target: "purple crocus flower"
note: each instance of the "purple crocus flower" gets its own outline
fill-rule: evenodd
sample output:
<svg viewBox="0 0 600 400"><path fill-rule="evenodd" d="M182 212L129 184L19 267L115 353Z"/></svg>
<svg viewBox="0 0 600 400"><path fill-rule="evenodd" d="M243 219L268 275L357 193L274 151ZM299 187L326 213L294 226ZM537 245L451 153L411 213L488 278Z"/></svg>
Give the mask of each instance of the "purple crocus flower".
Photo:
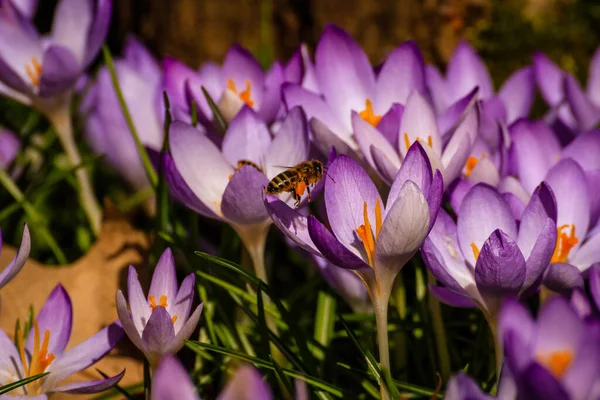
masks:
<svg viewBox="0 0 600 400"><path fill-rule="evenodd" d="M391 52L379 71L375 72L363 50L343 29L329 23L323 32L316 49L314 70L318 86L319 94L297 84L288 83L281 87L287 107L302 106L310 122L312 132L321 151L326 155L333 146L339 153L348 153L357 152L359 148L353 137L353 111L371 125L396 135L399 121L398 109L392 106L405 104L412 89L425 94L424 62L417 45L412 41L406 42Z"/></svg>
<svg viewBox="0 0 600 400"><path fill-rule="evenodd" d="M284 80L284 68L279 62L275 62L268 72L264 72L260 64L249 51L239 46L233 46L227 53L223 62L222 66L210 62L206 63L196 72L179 61L172 58L166 58L163 63L164 73L164 88L168 93L174 105L184 111L189 113L191 100L195 101L198 106L200 120L206 124L214 120L212 111L201 89L205 88L211 97L217 104L220 112L227 121L231 121L244 106L252 108L263 120L269 124L273 122L278 113L281 103L280 87Z"/></svg>
<svg viewBox="0 0 600 400"><path fill-rule="evenodd" d="M507 301L502 308L499 319L500 335L504 348L505 363L514 378L519 398L528 399L584 400L598 397L597 389L600 378L600 365L597 358L600 351L600 343L595 329L579 317L567 300L561 297L555 297L548 300L541 309L535 321L524 306L513 300Z"/></svg>
<svg viewBox="0 0 600 400"><path fill-rule="evenodd" d="M29 229L26 223L24 227L20 246L15 256L0 274L0 289L11 281L23 267L29 256L31 246ZM0 232L0 251L2 246L2 240L1 229Z"/></svg>
<svg viewBox="0 0 600 400"><path fill-rule="evenodd" d="M13 132L3 128L0 128L0 169L6 170L12 163L16 157L21 147L21 143L19 139Z"/></svg>
<svg viewBox="0 0 600 400"><path fill-rule="evenodd" d="M130 265L128 277L128 290L129 308L122 291L117 291L116 297L117 313L126 333L135 346L141 350L152 365L156 366L163 355L176 353L181 349L196 327L202 312L203 304L198 305L190 316L194 293L195 274L189 274L178 288L174 259L171 251L168 247L161 256L156 266L147 299L143 292L135 268Z"/></svg>
<svg viewBox="0 0 600 400"><path fill-rule="evenodd" d="M264 247L267 233L271 222L263 203L263 194L268 182L288 166L293 166L308 159L309 145L306 118L300 108L291 109L276 134L272 136L265 122L250 107L244 107L230 123L220 149L203 134L181 121L174 122L171 127L170 142L172 161L165 164L171 187L178 190L176 194L184 204L203 215L229 223L235 229L254 260L255 268L261 279L267 279L262 270ZM243 165L248 160L256 166Z"/></svg>
<svg viewBox="0 0 600 400"><path fill-rule="evenodd" d="M495 324L496 316L501 304L507 297L530 293L537 289L554 251L556 240L556 205L552 191L547 184L542 183L536 191L525 209L518 225L505 198L494 188L485 184L478 184L469 191L463 200L456 223L442 210L429 236L425 241L421 252L425 263L436 278L445 287L431 286L433 293L440 301L456 306L471 307L476 305L481 308L491 325Z"/></svg>
<svg viewBox="0 0 600 400"><path fill-rule="evenodd" d="M28 18L32 18L34 15L36 11L38 3L38 0L10 0L21 13Z"/></svg>
<svg viewBox="0 0 600 400"><path fill-rule="evenodd" d="M27 96L31 102L45 109L52 108L52 98L73 87L78 79L97 54L108 30L112 4L111 0L63 0L59 2L55 14L52 31L47 39L43 39L37 32L32 23L8 0L1 0L0 5L0 67L0 80L14 90Z"/></svg>
<svg viewBox="0 0 600 400"><path fill-rule="evenodd" d="M154 374L152 382L152 400L199 400L200 398L194 385L188 373L177 359L167 355L160 363ZM217 400L272 400L272 393L260 374L255 368L249 365L245 365L238 368L229 382L225 387L217 398Z"/></svg>
<svg viewBox="0 0 600 400"><path fill-rule="evenodd" d="M70 298L62 286L58 284L48 298L35 320L26 342L23 339L22 332L17 331L17 337L14 342L0 329L0 386L34 375L46 372L51 374L0 397L11 399L20 397L24 398L47 399L49 394L56 392L64 392L74 394L89 394L106 390L120 381L126 370L110 378L93 381L61 384L66 378L89 367L103 357L119 342L123 335L123 330L118 323L114 323L103 329L84 342L66 351L72 328L72 306Z"/></svg>
<svg viewBox="0 0 600 400"><path fill-rule="evenodd" d="M148 180L134 141L123 115L107 68L103 68L99 73L95 84L90 87L83 104L83 113L87 115L85 131L88 142L96 153L104 154L109 164L119 171L135 189L139 190L149 185ZM141 141L146 147L157 152L161 149L164 136L160 113L160 88L162 77L159 65L144 46L136 38L130 37L125 45L124 59L114 62L121 89Z"/></svg>
<svg viewBox="0 0 600 400"><path fill-rule="evenodd" d="M495 398L484 393L478 383L464 373L462 372L451 378L445 391L444 400L491 400Z"/></svg>

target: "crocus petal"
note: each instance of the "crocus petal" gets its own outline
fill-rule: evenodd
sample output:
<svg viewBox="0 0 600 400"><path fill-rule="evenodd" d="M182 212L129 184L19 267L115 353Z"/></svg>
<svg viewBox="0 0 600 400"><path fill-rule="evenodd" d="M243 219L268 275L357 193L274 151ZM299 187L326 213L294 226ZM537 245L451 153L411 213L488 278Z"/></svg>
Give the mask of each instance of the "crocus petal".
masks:
<svg viewBox="0 0 600 400"><path fill-rule="evenodd" d="M578 124L578 128L583 131L593 128L600 119L600 109L591 102L584 93L576 79L571 75L566 75L564 83L565 87L565 95L567 100L570 105L571 110Z"/></svg>
<svg viewBox="0 0 600 400"><path fill-rule="evenodd" d="M14 341L9 338L4 331L0 329L0 354L2 354L2 357L0 357L0 371L6 371L10 373L14 372L15 375L23 373L23 367L20 356L19 352L15 346Z"/></svg>
<svg viewBox="0 0 600 400"><path fill-rule="evenodd" d="M462 372L450 379L444 397L445 400L490 400L494 398L482 392L482 390L476 382L463 372Z"/></svg>
<svg viewBox="0 0 600 400"><path fill-rule="evenodd" d="M593 389L597 384L596 378L600 370L600 366L597 361L597 355L600 350L596 332L592 329L587 329L581 344L576 350L575 357L570 366L563 377L562 382L572 399L583 399L592 398L597 396L597 391ZM589 392L595 392L594 394Z"/></svg>
<svg viewBox="0 0 600 400"><path fill-rule="evenodd" d="M125 373L125 368L121 373L109 378L99 380L80 382L75 382L63 385L57 388L53 389L54 392L65 392L71 394L88 394L101 392L107 390L117 384L121 380Z"/></svg>
<svg viewBox="0 0 600 400"><path fill-rule="evenodd" d="M447 72L447 81L451 91L456 99L464 96L470 92L475 86L479 87L481 97L485 99L494 95L492 82L486 67L481 59L470 45L465 41L461 41L457 47L448 65Z"/></svg>
<svg viewBox="0 0 600 400"><path fill-rule="evenodd" d="M52 26L52 42L68 50L74 57L77 65L82 66L85 56L87 41L87 34L92 22L93 16L93 1L87 0L61 0L56 9Z"/></svg>
<svg viewBox="0 0 600 400"><path fill-rule="evenodd" d="M600 308L600 263L599 265L595 265L590 268L589 277L589 283L590 293L593 300L597 308Z"/></svg>
<svg viewBox="0 0 600 400"><path fill-rule="evenodd" d="M520 69L513 73L506 81L503 85L498 94L504 105L506 110L506 121L509 124L520 118L528 117L535 95L535 82L533 68L529 66Z"/></svg>
<svg viewBox="0 0 600 400"><path fill-rule="evenodd" d="M320 222L313 216L309 216L307 225L310 237L321 254L332 263L339 267L347 269L370 269L370 266L361 258L353 252L349 250Z"/></svg>
<svg viewBox="0 0 600 400"><path fill-rule="evenodd" d="M533 363L518 377L519 395L525 398L535 400L562 400L570 398L562 384L548 371L544 367L537 363Z"/></svg>
<svg viewBox="0 0 600 400"><path fill-rule="evenodd" d="M470 174L467 178L470 181L474 183L485 183L492 186L496 186L500 179L499 171L494 164L489 158L481 158L472 170Z"/></svg>
<svg viewBox="0 0 600 400"><path fill-rule="evenodd" d="M569 257L569 263L577 267L580 271L584 271L594 264L600 262L600 231L591 237L589 237L573 255Z"/></svg>
<svg viewBox="0 0 600 400"><path fill-rule="evenodd" d="M376 111L385 112L390 108L393 103L405 104L412 90L416 90L422 93L426 91L425 80L424 61L421 53L418 47L414 41L407 41L398 47L389 54L378 75L376 85L377 93L374 107Z"/></svg>
<svg viewBox="0 0 600 400"><path fill-rule="evenodd" d="M586 92L588 96L593 102L596 105L600 105L600 47L594 54L591 59L588 76L588 80L587 85Z"/></svg>
<svg viewBox="0 0 600 400"><path fill-rule="evenodd" d="M376 166L371 153L371 145L378 149L391 164L397 166L398 169L402 163L397 152L379 130L367 122L356 112L352 112L352 122L355 138L360 148L362 153L369 164L376 170Z"/></svg>
<svg viewBox="0 0 600 400"><path fill-rule="evenodd" d="M231 79L239 90L246 86L246 81L250 82L252 90L252 99L259 109L262 104L263 100L263 89L265 81L265 75L259 63L252 55L249 51L237 45L233 45L227 53L223 62L222 69L222 76L224 80Z"/></svg>
<svg viewBox="0 0 600 400"><path fill-rule="evenodd" d="M170 57L165 57L162 62L163 74L163 87L166 91L169 97L170 103L184 110L188 110L189 106L186 96L186 81L198 82L198 78L196 72L178 60ZM197 96L197 100L200 105L203 103L201 101L204 96ZM199 86L196 83L193 87Z"/></svg>
<svg viewBox="0 0 600 400"><path fill-rule="evenodd" d="M141 332L143 328L138 330L130 313L127 307L127 303L123 294L119 289L116 295L116 306L117 314L125 332L134 345L140 349L140 350L144 351L144 345L141 338Z"/></svg>
<svg viewBox="0 0 600 400"><path fill-rule="evenodd" d="M400 164L396 164L390 159L386 153L374 145L370 145L369 152L374 164L374 168L380 176L388 185L392 184L400 168Z"/></svg>
<svg viewBox="0 0 600 400"><path fill-rule="evenodd" d="M422 244L429 231L430 219L428 203L419 187L413 182L409 180L403 186L393 204L386 206L387 212L376 242L375 261L376 267L386 267L393 275L388 275L391 279L414 254Z"/></svg>
<svg viewBox="0 0 600 400"><path fill-rule="evenodd" d="M146 351L146 355L151 363L155 363L159 361L160 357L164 354L166 354L169 347L172 343L175 336L174 328L170 315L165 308L158 306L152 313L146 325L142 334L142 341Z"/></svg>
<svg viewBox="0 0 600 400"><path fill-rule="evenodd" d="M250 366L243 366L238 369L233 377L228 383L221 393L217 398L217 400L272 400L272 395L268 386L256 369Z"/></svg>
<svg viewBox="0 0 600 400"><path fill-rule="evenodd" d="M106 37L110 24L112 12L112 0L97 0L95 9L93 12L94 18L91 26L89 29L87 37L87 44L85 50L85 56L84 65L87 66L96 56L100 48Z"/></svg>
<svg viewBox="0 0 600 400"><path fill-rule="evenodd" d="M177 280L174 259L171 249L167 248L162 254L157 264L153 273L152 280L148 295L154 297L157 302L162 295L167 296L167 300L171 299L174 300L177 294Z"/></svg>
<svg viewBox="0 0 600 400"><path fill-rule="evenodd" d="M350 136L344 135L339 135L331 130L329 127L317 118L313 118L309 120L310 131L312 132L313 138L312 143L316 145L319 150L324 154L328 154L332 148L335 148L338 154L344 154L349 156L355 160L360 160L363 158L357 154L358 146Z"/></svg>
<svg viewBox="0 0 600 400"><path fill-rule="evenodd" d="M451 93L445 80L439 70L434 65L426 65L425 68L426 83L428 88L428 91L432 99L433 104L437 113L440 114L453 102L453 93Z"/></svg>
<svg viewBox="0 0 600 400"><path fill-rule="evenodd" d="M394 149L399 149L398 144L400 123L404 112L404 106L400 104L394 104L389 110L388 112L383 115L381 119L377 125L377 128L380 132L388 141Z"/></svg>
<svg viewBox="0 0 600 400"><path fill-rule="evenodd" d="M549 172L545 180L552 189L556 198L557 210L557 225L560 226L573 224L576 229L576 236L581 239L585 237L588 231L590 216L590 203L586 177L585 174L579 165L571 159L564 159L554 166ZM575 252L580 247L581 243L577 243L570 251Z"/></svg>
<svg viewBox="0 0 600 400"><path fill-rule="evenodd" d="M444 287L439 286L429 285L428 287L436 299L443 303L447 304L454 307L469 308L476 308L477 304L475 303L471 297L468 297L453 291Z"/></svg>
<svg viewBox="0 0 600 400"><path fill-rule="evenodd" d="M284 100L288 109L290 109L296 106L301 106L306 114L307 119L317 118L325 124L328 128L337 133L342 134L349 130L335 115L328 103L325 102L322 97L315 93L309 91L296 84L287 83L282 85L282 92Z"/></svg>
<svg viewBox="0 0 600 400"><path fill-rule="evenodd" d="M50 338L48 348L48 353L53 353L58 357L65 349L70 337L72 328L72 306L71 299L62 285L58 284L52 291L41 310L39 312L36 319L39 329L40 334L42 337L47 329L50 333ZM34 339L34 328L32 328L29 333L25 347L31 354L33 349Z"/></svg>
<svg viewBox="0 0 600 400"><path fill-rule="evenodd" d="M29 256L31 246L30 235L29 230L27 224L24 224L23 232L20 246L15 256L2 272L0 274L0 288L1 288L14 278L23 267ZM2 245L1 232L0 233L0 246Z"/></svg>
<svg viewBox="0 0 600 400"><path fill-rule="evenodd" d="M502 196L493 188L484 184L478 184L469 191L462 202L459 213L457 224L458 241L463 255L468 262L474 266L476 260L473 253L473 244L479 251L492 232L498 229L502 230L509 238L517 238L517 228L510 209Z"/></svg>
<svg viewBox="0 0 600 400"><path fill-rule="evenodd" d="M504 303L500 311L498 321L499 331L499 335L502 339L507 357L507 363L510 369L518 373L531 361L532 349L535 332L535 325L530 314L525 307L513 298L509 298Z"/></svg>
<svg viewBox="0 0 600 400"><path fill-rule="evenodd" d="M516 295L521 289L525 280L526 272L526 267L525 260L517 244L502 230L498 229L493 232L483 245L476 263L475 270L475 278L478 289L486 301L511 295Z"/></svg>
<svg viewBox="0 0 600 400"><path fill-rule="evenodd" d="M36 11L38 3L38 0L11 0L15 7L18 8L21 13L28 18L32 18L34 15Z"/></svg>
<svg viewBox="0 0 600 400"><path fill-rule="evenodd" d="M42 71L39 87L39 92L40 96L45 97L53 96L75 85L75 84L81 73L81 69L72 53L67 49L60 46L52 45L44 52Z"/></svg>
<svg viewBox="0 0 600 400"><path fill-rule="evenodd" d="M43 381L44 388L49 391L54 391L61 381L75 373L84 370L102 358L116 346L122 338L124 334L123 328L117 323L113 323L100 331L85 341L65 352L63 356L59 358L48 367L47 371L52 373ZM72 390L63 387L62 391Z"/></svg>
<svg viewBox="0 0 600 400"><path fill-rule="evenodd" d="M266 176L251 166L246 165L234 173L225 190L221 207L223 216L234 223L243 224L247 224L261 222L268 218L262 199L262 193L268 184Z"/></svg>
<svg viewBox="0 0 600 400"><path fill-rule="evenodd" d="M429 103L422 94L417 91L413 91L407 101L400 126L399 151L405 157L411 144L418 139L425 143L431 142L431 147L436 154L441 155L441 138L438 129L433 109Z"/></svg>
<svg viewBox="0 0 600 400"><path fill-rule="evenodd" d="M443 171L444 183L447 187L459 176L469 156L471 150L471 146L474 141L472 138L476 137L479 131L480 118L479 113L479 108L473 107L465 116L464 120L459 124L449 141L442 155L441 160L444 167Z"/></svg>
<svg viewBox="0 0 600 400"><path fill-rule="evenodd" d="M284 81L284 73L283 68L279 62L275 62L266 74L264 85L264 97L259 108L258 113L262 119L268 123L272 122L276 117L281 105L281 86Z"/></svg>
<svg viewBox="0 0 600 400"><path fill-rule="evenodd" d="M553 62L546 56L540 52L536 52L533 57L533 68L535 79L543 97L550 106L556 106L563 101L564 97L563 84L563 78L564 72Z"/></svg>
<svg viewBox="0 0 600 400"><path fill-rule="evenodd" d="M200 400L196 389L187 371L175 357L171 356L165 356L161 361L156 370L152 382L152 391L151 389L152 400Z"/></svg>
<svg viewBox="0 0 600 400"><path fill-rule="evenodd" d="M123 51L123 57L127 62L135 70L146 79L148 79L154 84L159 84L162 77L162 72L158 63L150 52L136 36L128 36Z"/></svg>
<svg viewBox="0 0 600 400"><path fill-rule="evenodd" d="M133 266L130 266L128 272L128 293L129 305L134 322L136 327L139 332L142 332L144 327L150 316L151 312L151 308L145 295L142 289L139 281L137 272Z"/></svg>
<svg viewBox="0 0 600 400"><path fill-rule="evenodd" d="M188 340L197 326L202 313L203 307L203 303L200 303L181 328L176 334L174 338L171 342L167 349L168 353L174 354L180 350L183 346L185 340Z"/></svg>
<svg viewBox="0 0 600 400"><path fill-rule="evenodd" d="M170 309L170 313L172 316L177 318L174 324L175 333L179 331L187 320L189 315L194 297L195 285L195 274L189 274L184 279L179 289L175 298L171 300Z"/></svg>
<svg viewBox="0 0 600 400"><path fill-rule="evenodd" d="M575 312L565 299L560 297L553 297L547 301L540 311L537 319L538 331L538 335L536 339L535 353L543 352L545 353L563 349L568 349L578 345L586 329ZM557 329L557 327L566 327L567 325L570 329Z"/></svg>
<svg viewBox="0 0 600 400"><path fill-rule="evenodd" d="M554 263L549 265L544 275L543 282L544 286L553 291L558 293L568 295L575 288L584 289L584 280L579 270L575 266L564 263Z"/></svg>
<svg viewBox="0 0 600 400"><path fill-rule="evenodd" d="M324 30L315 52L315 69L321 91L337 117L346 127L350 128L350 110L360 111L364 109L366 99L373 99L375 91L375 77L369 61L366 55L356 42L344 31L334 25L328 24Z"/></svg>
<svg viewBox="0 0 600 400"><path fill-rule="evenodd" d="M222 151L224 156L230 164L236 167L239 160L248 160L253 162L259 166L263 165L266 152L271 142L271 137L265 122L249 107L244 106L236 115L229 125L222 144Z"/></svg>
<svg viewBox="0 0 600 400"><path fill-rule="evenodd" d="M275 196L265 196L264 203L267 211L272 219L274 224L289 238L295 243L305 250L316 255L320 255L309 234L306 216L291 208L285 203Z"/></svg>
<svg viewBox="0 0 600 400"><path fill-rule="evenodd" d="M593 130L581 133L567 146L562 150L562 158L571 158L577 162L586 172L593 170L600 169L600 157L596 156L600 153L600 130Z"/></svg>
<svg viewBox="0 0 600 400"><path fill-rule="evenodd" d="M500 192L504 194L508 194L509 193L513 195L523 204L528 204L531 196L530 195L519 180L512 176L504 176L498 183L497 187ZM521 216L519 213L519 220Z"/></svg>
<svg viewBox="0 0 600 400"><path fill-rule="evenodd" d="M192 126L176 120L170 127L170 147L175 165L186 183L198 198L217 215L221 214L220 205L224 191L229 182L229 177L234 171L217 147L204 135L195 130Z"/></svg>
<svg viewBox="0 0 600 400"><path fill-rule="evenodd" d="M475 107L477 102L479 89L476 87L469 93L452 104L448 107L444 109L442 113L438 113L437 120L438 128L440 133L444 138L452 134L470 110ZM470 138L472 142L478 133L479 132L473 132L474 137Z"/></svg>
<svg viewBox="0 0 600 400"><path fill-rule="evenodd" d="M364 209L366 201L369 221L376 222L375 207L377 200L383 208L383 203L375 186L367 174L355 161L344 155L339 155L328 169L328 175L325 180L325 202L327 209L327 213L331 228L337 239L345 246L357 255L363 254L364 248L357 236L355 230L365 223L364 218Z"/></svg>
<svg viewBox="0 0 600 400"><path fill-rule="evenodd" d="M293 107L287 114L275 136L266 152L265 159L265 174L270 178L283 171L282 167L292 167L307 159L309 152L308 126L305 114L301 107Z"/></svg>
<svg viewBox="0 0 600 400"><path fill-rule="evenodd" d="M417 142L412 144L405 156L399 171L390 190L387 201L390 206L394 203L405 183L410 180L415 183L424 194L428 195L432 179L432 170L430 162L426 152L421 144Z"/></svg>

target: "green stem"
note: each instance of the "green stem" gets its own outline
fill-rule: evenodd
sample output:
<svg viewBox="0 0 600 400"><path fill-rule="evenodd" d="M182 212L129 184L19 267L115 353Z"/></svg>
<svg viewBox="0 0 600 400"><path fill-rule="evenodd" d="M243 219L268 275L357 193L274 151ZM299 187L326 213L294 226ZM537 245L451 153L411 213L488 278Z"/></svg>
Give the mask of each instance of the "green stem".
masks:
<svg viewBox="0 0 600 400"><path fill-rule="evenodd" d="M144 362L144 388L145 400L150 400L151 398L151 381L150 364L149 362L145 357Z"/></svg>
<svg viewBox="0 0 600 400"><path fill-rule="evenodd" d="M83 163L74 138L72 122L70 112L70 95L65 98L63 103L59 106L45 113L53 126L70 163L74 168ZM74 172L78 185L80 200L84 211L90 223L90 225L95 236L99 235L101 228L102 211L95 196L87 170L84 168L77 168Z"/></svg>
<svg viewBox="0 0 600 400"><path fill-rule="evenodd" d="M104 59L110 73L112 83L120 105L121 110L135 143L149 181L152 187L156 188L158 184L158 176L146 151L142 143L123 95L118 79L110 51L106 45L103 45L103 51Z"/></svg>
<svg viewBox="0 0 600 400"><path fill-rule="evenodd" d="M503 348L501 340L499 340L497 332L497 320L496 315L492 315L485 311L484 310L484 315L487 321L491 331L494 346L496 365L495 364L497 380L499 380L502 367L503 363Z"/></svg>
<svg viewBox="0 0 600 400"><path fill-rule="evenodd" d="M442 317L440 304L434 296L428 291L428 303L436 344L440 371L443 381L446 382L449 378L451 371L450 359L444 324ZM435 284L437 279L427 270L428 278L428 282L431 284Z"/></svg>
<svg viewBox="0 0 600 400"><path fill-rule="evenodd" d="M389 400L390 396L385 386L385 381L384 374L390 374L390 358L389 353L388 330L387 318L388 310L388 299L386 296L385 301L381 301L381 299L373 299L377 330L377 334L379 354L380 364L382 371L382 378L380 384L380 392L382 400Z"/></svg>

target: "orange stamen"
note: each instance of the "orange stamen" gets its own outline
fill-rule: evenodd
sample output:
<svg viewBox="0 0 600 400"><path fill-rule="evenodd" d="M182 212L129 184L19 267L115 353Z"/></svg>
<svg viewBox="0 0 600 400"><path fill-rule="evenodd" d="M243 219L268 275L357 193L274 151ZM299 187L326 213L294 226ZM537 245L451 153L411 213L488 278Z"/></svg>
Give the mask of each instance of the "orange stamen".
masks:
<svg viewBox="0 0 600 400"><path fill-rule="evenodd" d="M173 316L171 319L172 323L174 324L176 321L178 317L177 316Z"/></svg>
<svg viewBox="0 0 600 400"><path fill-rule="evenodd" d="M48 353L48 349L50 337L50 330L45 330L43 340L40 347L40 331L37 321L34 321L34 338L33 353L28 367L27 366L24 349L24 345L20 330L17 332L18 338L17 338L20 354L26 377L28 377L43 373L55 359L54 354ZM29 384L28 387L33 391L29 394L36 394L42 381L37 381Z"/></svg>
<svg viewBox="0 0 600 400"><path fill-rule="evenodd" d="M478 248L473 241L471 244L471 247L475 260L477 260L480 254L480 250Z"/></svg>
<svg viewBox="0 0 600 400"><path fill-rule="evenodd" d="M571 364L573 360L573 354L571 350L562 350L558 351L555 351L548 355L540 354L537 355L536 358L540 364L541 364L548 370L557 378L562 378L568 368Z"/></svg>
<svg viewBox="0 0 600 400"><path fill-rule="evenodd" d="M434 147L433 146L432 140L432 136L430 135L428 135L427 138L427 143L430 148Z"/></svg>
<svg viewBox="0 0 600 400"><path fill-rule="evenodd" d="M578 244L579 240L575 235L575 225L571 224L572 225L566 224L557 228L557 239L555 248L550 263L562 263L566 262L569 254L572 248L577 244ZM562 231L570 227L571 228L570 235Z"/></svg>
<svg viewBox="0 0 600 400"><path fill-rule="evenodd" d="M374 267L375 242L381 229L382 223L382 218L381 205L379 199L378 199L375 206L376 222L375 230L377 235L374 237L369 219L368 212L367 203L364 202L363 214L364 224L360 226L355 230L363 243L370 267Z"/></svg>
<svg viewBox="0 0 600 400"><path fill-rule="evenodd" d="M375 114L372 103L370 99L366 99L365 102L365 109L359 113L360 117L370 124L375 127L378 125L382 118L382 116L378 115Z"/></svg>
<svg viewBox="0 0 600 400"><path fill-rule="evenodd" d="M473 156L469 156L465 165L466 171L467 172L465 174L468 178L479 161L479 159Z"/></svg>
<svg viewBox="0 0 600 400"><path fill-rule="evenodd" d="M246 79L245 84L245 90L239 93L238 92L235 84L233 80L230 78L227 82L227 88L235 94L238 95L241 100L250 107L254 107L254 102L251 98L251 81Z"/></svg>
<svg viewBox="0 0 600 400"><path fill-rule="evenodd" d="M378 239L382 224L382 217L381 204L379 200L380 199L377 199L375 208L376 224L376 239Z"/></svg>
<svg viewBox="0 0 600 400"><path fill-rule="evenodd" d="M34 58L36 57L32 58L31 62L25 65L26 72L32 83L35 87L39 87L40 83L41 74L42 68L42 66L36 58Z"/></svg>
<svg viewBox="0 0 600 400"><path fill-rule="evenodd" d="M25 355L25 348L24 350L25 345L23 335L21 331L20 324L17 328L16 335L17 346L19 351L19 353L25 374L27 375L28 370L27 359Z"/></svg>
<svg viewBox="0 0 600 400"><path fill-rule="evenodd" d="M408 134L408 133L405 132L403 136L405 144L407 150L409 149L411 144L410 141ZM427 145L431 148L433 148L433 140L431 135L428 135L427 138ZM419 141L421 144L421 140L418 136L415 141Z"/></svg>
<svg viewBox="0 0 600 400"><path fill-rule="evenodd" d="M409 138L408 133L404 133L403 137L404 139L405 144L407 151L410 147L410 142Z"/></svg>

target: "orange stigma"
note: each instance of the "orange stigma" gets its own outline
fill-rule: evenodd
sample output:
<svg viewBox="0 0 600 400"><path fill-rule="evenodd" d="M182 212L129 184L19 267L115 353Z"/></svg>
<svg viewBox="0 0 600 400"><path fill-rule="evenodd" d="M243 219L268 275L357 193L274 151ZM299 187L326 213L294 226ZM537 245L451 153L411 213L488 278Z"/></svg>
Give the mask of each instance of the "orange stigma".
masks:
<svg viewBox="0 0 600 400"><path fill-rule="evenodd" d="M33 57L30 63L26 64L25 67L26 72L32 83L35 87L39 87L41 78L42 66L37 59Z"/></svg>
<svg viewBox="0 0 600 400"><path fill-rule="evenodd" d="M538 354L536 358L540 364L541 364L557 378L562 378L568 368L571 364L573 360L573 354L571 350L558 350L560 351L555 351L547 355L545 354Z"/></svg>
<svg viewBox="0 0 600 400"><path fill-rule="evenodd" d="M477 260L480 254L480 250L478 248L473 241L471 244L471 247L475 260Z"/></svg>
<svg viewBox="0 0 600 400"><path fill-rule="evenodd" d="M480 160L476 157L472 156L469 156L465 164L465 170L466 168L465 176L468 177L470 176L473 170ZM481 159L484 159L487 155L484 153L482 153Z"/></svg>
<svg viewBox="0 0 600 400"><path fill-rule="evenodd" d="M254 107L254 102L251 98L251 81L246 79L245 84L245 90L239 93L238 92L235 84L233 80L229 79L227 82L227 89L231 90L234 94L238 95L243 102L250 107Z"/></svg>
<svg viewBox="0 0 600 400"><path fill-rule="evenodd" d="M407 152L411 145L411 143L408 135L409 134L405 132L403 136L404 142L407 150ZM429 135L427 137L427 144L431 149L433 146L433 142L432 137L433 136ZM415 141L419 141L421 144L421 140L418 136Z"/></svg>
<svg viewBox="0 0 600 400"><path fill-rule="evenodd" d="M578 244L579 240L575 235L575 225L571 224L566 224L557 228L557 237L556 246L550 262L553 263L565 263L572 248L577 244ZM570 235L564 232L562 232L570 227Z"/></svg>
<svg viewBox="0 0 600 400"><path fill-rule="evenodd" d="M29 364L27 361L25 350L25 342L20 327L17 330L15 339L23 367L24 374L24 378L30 377L39 374L44 373L48 367L55 359L55 355L51 353L48 353L48 349L50 337L50 331L45 329L43 341L40 344L40 332L38 324L36 320L34 320L34 338L33 350ZM41 386L42 380L38 380L26 385L29 389L28 394L39 394L39 389Z"/></svg>
<svg viewBox="0 0 600 400"><path fill-rule="evenodd" d="M364 224L360 226L355 230L363 243L370 267L374 267L375 244L380 232L382 224L382 217L381 204L379 199L377 199L375 207L375 215L376 219L375 232L375 238L373 235L368 215L367 203L364 202L363 214Z"/></svg>
<svg viewBox="0 0 600 400"><path fill-rule="evenodd" d="M370 99L366 99L365 104L365 109L359 113L360 117L370 124L375 127L378 125L382 118L382 116L378 115L375 114L373 108L372 103Z"/></svg>

